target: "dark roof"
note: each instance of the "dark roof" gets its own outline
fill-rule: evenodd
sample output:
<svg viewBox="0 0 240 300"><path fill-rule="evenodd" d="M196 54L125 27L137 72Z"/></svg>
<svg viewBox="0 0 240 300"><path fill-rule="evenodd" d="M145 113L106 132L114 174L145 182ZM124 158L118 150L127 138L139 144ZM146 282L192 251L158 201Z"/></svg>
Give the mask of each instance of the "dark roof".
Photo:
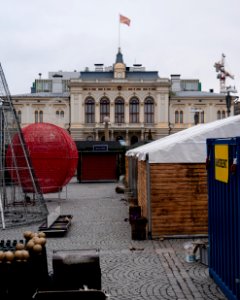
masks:
<svg viewBox="0 0 240 300"><path fill-rule="evenodd" d="M80 72L80 78L84 81L97 81L95 80L104 81L108 81L114 78L114 74L113 71L83 71L85 72ZM154 81L158 79L159 79L158 72L156 71L127 71L126 74L126 79L129 80L141 80Z"/></svg>
<svg viewBox="0 0 240 300"><path fill-rule="evenodd" d="M89 81L102 80L100 81L107 80L111 80L113 77L113 71L107 71L109 72L101 71L82 71L84 72L80 72L80 79L82 79L84 81Z"/></svg>
<svg viewBox="0 0 240 300"><path fill-rule="evenodd" d="M92 152L94 147L95 146L99 146L106 145L109 151L115 151L124 150L125 148L125 146L123 146L119 143L121 142L113 141L75 141L77 148L79 151L83 151ZM98 152L102 152L101 150ZM93 152L97 152L99 151L95 151ZM98 149L100 149L99 147Z"/></svg>
<svg viewBox="0 0 240 300"><path fill-rule="evenodd" d="M151 81L159 79L158 72L156 71L128 71L126 74L126 78L130 80L142 80L140 79L147 80L151 80Z"/></svg>

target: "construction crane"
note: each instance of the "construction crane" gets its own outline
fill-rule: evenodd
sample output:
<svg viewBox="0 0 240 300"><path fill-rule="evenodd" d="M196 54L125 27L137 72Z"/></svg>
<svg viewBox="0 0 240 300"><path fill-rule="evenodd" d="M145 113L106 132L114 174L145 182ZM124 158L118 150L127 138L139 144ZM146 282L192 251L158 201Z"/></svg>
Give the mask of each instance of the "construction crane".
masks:
<svg viewBox="0 0 240 300"><path fill-rule="evenodd" d="M217 77L220 81L220 93L227 93L228 91L232 92L236 92L235 87L230 87L232 86L226 87L226 78L229 77L232 79L234 79L234 75L233 75L225 69L225 54L222 54L222 57L220 61L215 63L214 66L216 70L217 74Z"/></svg>
<svg viewBox="0 0 240 300"><path fill-rule="evenodd" d="M225 96L226 101L227 115L230 116L231 110L232 100L233 100L235 104L239 102L239 98L238 96L232 97L230 93L237 93L237 91L235 88L235 86L226 86L226 78L229 77L232 79L234 79L234 75L233 75L227 71L226 72L225 65L225 54L222 54L222 56L221 61L215 63L214 66L216 70L217 74L217 77L220 81L220 93L226 93L226 98Z"/></svg>

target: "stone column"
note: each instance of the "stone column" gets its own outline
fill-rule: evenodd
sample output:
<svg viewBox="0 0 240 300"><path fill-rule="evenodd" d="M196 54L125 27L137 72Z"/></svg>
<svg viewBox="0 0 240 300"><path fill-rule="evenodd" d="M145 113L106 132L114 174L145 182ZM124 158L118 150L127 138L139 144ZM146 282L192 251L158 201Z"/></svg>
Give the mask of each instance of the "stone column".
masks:
<svg viewBox="0 0 240 300"><path fill-rule="evenodd" d="M110 118L107 116L105 116L104 119L104 127L105 137L105 141L109 141L109 124Z"/></svg>
<svg viewBox="0 0 240 300"><path fill-rule="evenodd" d="M100 104L97 102L95 105L95 122L98 123L100 122Z"/></svg>
<svg viewBox="0 0 240 300"><path fill-rule="evenodd" d="M98 133L98 129L96 129L95 138L96 141L100 140L99 139Z"/></svg>

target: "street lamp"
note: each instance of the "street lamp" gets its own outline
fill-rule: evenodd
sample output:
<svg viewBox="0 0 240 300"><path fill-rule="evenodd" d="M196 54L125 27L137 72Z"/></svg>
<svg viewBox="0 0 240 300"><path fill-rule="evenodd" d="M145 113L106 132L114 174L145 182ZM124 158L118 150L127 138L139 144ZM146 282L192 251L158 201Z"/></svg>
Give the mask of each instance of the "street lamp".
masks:
<svg viewBox="0 0 240 300"><path fill-rule="evenodd" d="M109 129L108 125L110 124L109 120L110 122L110 118L107 116L105 116L103 120L104 122L103 121L105 128L104 126L105 130L104 128L105 132L105 141L109 141Z"/></svg>
<svg viewBox="0 0 240 300"><path fill-rule="evenodd" d="M226 96L226 100L227 114L228 118L230 116L231 108L231 96L229 91L228 91Z"/></svg>
<svg viewBox="0 0 240 300"><path fill-rule="evenodd" d="M237 93L237 89L236 91L235 87L230 86L226 88L226 91L227 93L225 98L226 102L227 114L229 118L231 112L232 96L230 95L231 91L233 93ZM237 98L239 97L234 97ZM235 103L235 100L234 101Z"/></svg>
<svg viewBox="0 0 240 300"><path fill-rule="evenodd" d="M199 114L203 112L203 110L198 108L192 107L190 109L192 114L193 112L194 114L194 118L193 116L194 120L194 124L196 125L198 124L200 120L198 119L200 118Z"/></svg>

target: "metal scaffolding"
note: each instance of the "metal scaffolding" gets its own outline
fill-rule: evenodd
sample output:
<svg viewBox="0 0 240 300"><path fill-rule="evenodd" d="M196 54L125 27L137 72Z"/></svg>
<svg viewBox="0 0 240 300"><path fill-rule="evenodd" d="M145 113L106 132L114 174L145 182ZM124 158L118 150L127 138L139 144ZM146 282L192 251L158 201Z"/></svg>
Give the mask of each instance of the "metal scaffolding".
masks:
<svg viewBox="0 0 240 300"><path fill-rule="evenodd" d="M2 225L2 229L45 221L47 217L48 213L47 207L32 167L31 161L21 128L19 122L18 117L14 108L9 90L1 64L0 65L0 209Z"/></svg>

